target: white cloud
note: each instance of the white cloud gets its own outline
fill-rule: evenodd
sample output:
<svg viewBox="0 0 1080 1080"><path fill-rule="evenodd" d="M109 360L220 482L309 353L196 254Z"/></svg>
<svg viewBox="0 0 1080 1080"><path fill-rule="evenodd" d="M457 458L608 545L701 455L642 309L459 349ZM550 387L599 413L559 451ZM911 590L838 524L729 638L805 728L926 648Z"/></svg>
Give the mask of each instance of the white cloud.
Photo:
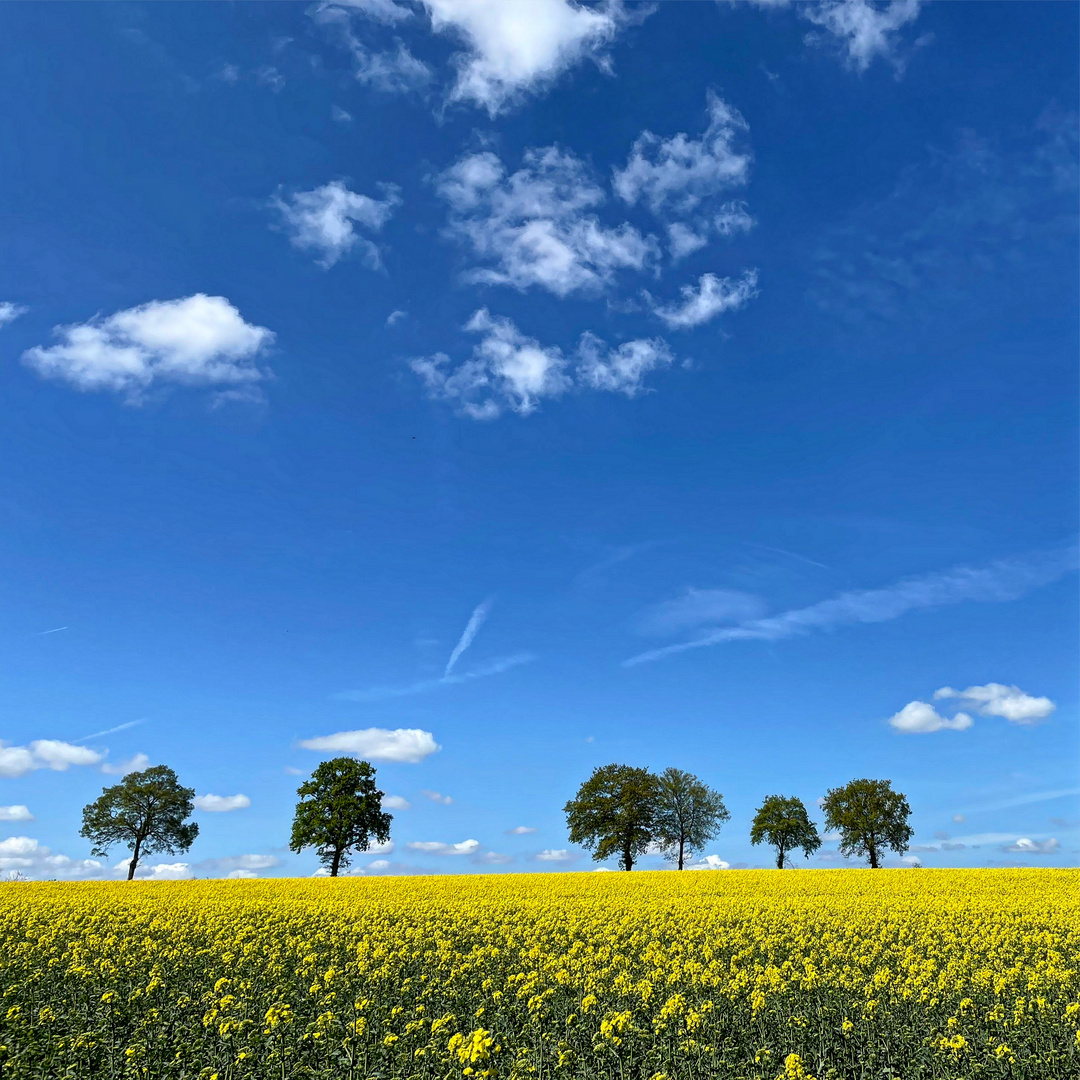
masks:
<svg viewBox="0 0 1080 1080"><path fill-rule="evenodd" d="M71 766L97 765L102 761L103 755L87 748L56 740L44 739L33 741L26 746L13 746L0 741L0 776L17 777L36 770L48 768L57 771L65 771Z"/></svg>
<svg viewBox="0 0 1080 1080"><path fill-rule="evenodd" d="M382 201L350 191L342 181L335 180L315 189L296 192L286 201L277 196L271 201L274 208L281 214L289 233L291 243L299 249L317 252L319 264L328 269L352 249L358 249L365 264L374 270L381 266L378 249L373 242L361 236L355 226L374 232L381 230L401 201L396 188L386 184Z"/></svg>
<svg viewBox="0 0 1080 1080"><path fill-rule="evenodd" d="M390 25L413 18L413 12L394 0L336 0L336 5L320 5L324 7L337 6L345 8L378 22Z"/></svg>
<svg viewBox="0 0 1080 1080"><path fill-rule="evenodd" d="M815 6L806 5L801 8L801 15L828 33L845 50L847 64L860 72L866 71L874 59L879 56L892 64L899 72L903 66L896 54L898 31L919 14L920 0L891 0L885 8L865 0L824 0ZM827 40L823 34L813 33L807 36L807 43L816 44Z"/></svg>
<svg viewBox="0 0 1080 1080"><path fill-rule="evenodd" d="M515 667L534 661L536 657L530 653L519 653L507 657L499 658L469 670L434 679L429 679L402 686L378 686L362 690L343 691L335 695L335 699L362 702L416 695L448 685L457 685L503 673Z"/></svg>
<svg viewBox="0 0 1080 1080"><path fill-rule="evenodd" d="M400 309L396 309L390 313L386 320L386 326L391 327L407 316L407 312Z"/></svg>
<svg viewBox="0 0 1080 1080"><path fill-rule="evenodd" d="M99 876L105 871L102 864L92 859L76 860L64 855L54 854L49 847L41 844L35 839L23 836L13 836L0 841L0 871L17 871L31 878L44 878L69 879Z"/></svg>
<svg viewBox="0 0 1080 1080"><path fill-rule="evenodd" d="M514 857L509 854L500 853L492 851L488 851L477 855L473 858L472 862L477 865L508 865L514 862Z"/></svg>
<svg viewBox="0 0 1080 1080"><path fill-rule="evenodd" d="M190 864L185 862L178 862L169 864L161 863L151 865L140 862L135 871L134 878L140 880L187 880L194 877L194 872ZM126 876L129 860L125 860L115 868L118 873Z"/></svg>
<svg viewBox="0 0 1080 1080"><path fill-rule="evenodd" d="M911 868L922 868L923 865L921 860L915 855L908 855L900 857L899 862L904 866ZM937 850L931 848L930 850Z"/></svg>
<svg viewBox="0 0 1080 1080"><path fill-rule="evenodd" d="M449 234L465 243L485 266L471 271L465 277L472 282L512 286L522 292L535 285L562 297L578 292L596 293L610 284L618 270L643 270L657 257L658 247L654 237L645 238L627 222L613 229L603 226L593 211L606 197L579 159L555 146L525 151L522 168L508 177L501 161L491 150L465 156L438 178L437 191L450 207Z"/></svg>
<svg viewBox="0 0 1080 1080"><path fill-rule="evenodd" d="M492 317L485 307L474 314L464 329L483 335L469 359L452 368L449 357L441 353L411 361L410 367L421 377L430 395L454 402L461 413L477 420L493 419L507 409L524 416L534 412L544 397L556 397L576 387L636 395L649 371L672 364L672 354L662 339L640 339L626 342L613 349L589 331L581 335L574 370L558 346L545 346L521 333L509 318Z"/></svg>
<svg viewBox="0 0 1080 1080"><path fill-rule="evenodd" d="M237 880L242 880L257 879L258 875L256 872L244 869L236 869L226 875L226 879Z"/></svg>
<svg viewBox="0 0 1080 1080"><path fill-rule="evenodd" d="M709 272L700 276L696 289L691 283L680 287L682 302L678 304L662 305L652 302L652 310L670 329L689 329L700 325L727 311L738 310L758 294L757 285L758 278L756 270L747 270L738 279L720 278Z"/></svg>
<svg viewBox="0 0 1080 1080"><path fill-rule="evenodd" d="M365 855L385 855L393 853L396 846L394 841L390 840L382 843L377 842L369 844L368 848L364 852Z"/></svg>
<svg viewBox="0 0 1080 1080"><path fill-rule="evenodd" d="M250 807L251 801L249 797L243 794L224 796L208 794L195 796L193 802L197 809L207 812L227 812Z"/></svg>
<svg viewBox="0 0 1080 1080"><path fill-rule="evenodd" d="M258 871L277 868L283 865L281 859L274 855L258 854L244 854L242 855L203 860L195 865L193 869L204 875L212 877L255 877Z"/></svg>
<svg viewBox="0 0 1080 1080"><path fill-rule="evenodd" d="M382 808L386 810L406 810L410 809L412 804L403 797L396 795L387 795L382 800Z"/></svg>
<svg viewBox="0 0 1080 1080"><path fill-rule="evenodd" d="M963 823L967 820L965 815L961 813L953 815L953 821L956 823Z"/></svg>
<svg viewBox="0 0 1080 1080"><path fill-rule="evenodd" d="M748 180L751 161L750 152L736 149L735 142L747 129L746 122L738 111L710 91L707 104L709 122L703 137L693 140L683 132L665 140L648 131L643 132L635 142L625 168L614 172L613 187L621 199L632 205L640 199L646 202L654 213L672 212L685 214L697 208L702 201L728 188L745 184Z"/></svg>
<svg viewBox="0 0 1080 1080"><path fill-rule="evenodd" d="M272 331L246 322L226 298L198 294L172 301L154 301L85 323L54 327L54 332L63 342L51 347L36 346L23 353L23 361L42 376L68 382L80 390L110 390L124 393L135 403L152 383L173 383L195 386L236 386L258 382L266 376L252 361L274 340Z"/></svg>
<svg viewBox="0 0 1080 1080"><path fill-rule="evenodd" d="M486 619L492 604L492 599L488 598L483 601L474 609L458 642L452 651L447 663L444 676L449 676L461 655L469 648Z"/></svg>
<svg viewBox="0 0 1080 1080"><path fill-rule="evenodd" d="M485 109L492 118L527 94L549 86L564 71L588 57L606 66L602 50L619 29L622 12L617 3L588 7L562 0L531 0L527 3L507 3L503 0L425 0L434 32L450 32L464 39L469 51L454 58L459 73L449 100L471 102Z"/></svg>
<svg viewBox="0 0 1080 1080"><path fill-rule="evenodd" d="M419 852L444 856L458 856L475 854L480 848L479 842L474 839L468 839L459 843L453 844L438 842L410 842L406 844L407 848Z"/></svg>
<svg viewBox="0 0 1080 1080"><path fill-rule="evenodd" d="M0 806L0 821L7 821L11 822L22 821L31 821L35 820L33 816L26 805L20 804L5 806Z"/></svg>
<svg viewBox="0 0 1080 1080"><path fill-rule="evenodd" d="M706 624L740 622L761 617L766 609L762 597L742 591L725 589L699 589L688 587L680 597L653 605L639 621L639 631L651 634L670 634Z"/></svg>
<svg viewBox="0 0 1080 1080"><path fill-rule="evenodd" d="M579 341L576 374L579 384L595 390L622 393L631 398L642 391L645 376L651 371L672 365L673 356L667 344L660 338L631 340L612 348L591 332L585 332Z"/></svg>
<svg viewBox="0 0 1080 1080"><path fill-rule="evenodd" d="M8 301L0 301L0 327L5 325L24 314L29 310L27 307Z"/></svg>
<svg viewBox="0 0 1080 1080"><path fill-rule="evenodd" d="M1056 853L1060 847L1059 841L1055 838L1049 838L1045 840L1039 841L1028 838L1019 838L1013 843L1003 846L1002 850L1006 852L1042 855Z"/></svg>
<svg viewBox="0 0 1080 1080"><path fill-rule="evenodd" d="M928 733L944 730L962 731L971 727L973 722L970 716L961 712L951 719L939 715L932 705L921 701L912 701L889 719L889 723L894 729L906 733Z"/></svg>
<svg viewBox="0 0 1080 1080"><path fill-rule="evenodd" d="M537 831L536 827L518 826L511 829L507 830L507 835L526 835L536 833Z"/></svg>
<svg viewBox="0 0 1080 1080"><path fill-rule="evenodd" d="M106 774L124 776L134 772L144 771L150 764L150 758L145 753L139 752L128 759L114 764L106 762L102 764L101 771Z"/></svg>
<svg viewBox="0 0 1080 1080"><path fill-rule="evenodd" d="M546 849L533 856L537 861L557 863L563 863L575 861L579 856L566 849Z"/></svg>
<svg viewBox="0 0 1080 1080"><path fill-rule="evenodd" d="M1018 687L995 683L990 683L983 686L973 686L961 691L945 686L934 693L935 700L946 699L958 699L962 706L976 709L981 715L1002 717L1013 723L1032 724L1049 716L1056 708L1055 703L1046 697L1034 697L1023 692Z"/></svg>
<svg viewBox="0 0 1080 1080"><path fill-rule="evenodd" d="M449 795L445 795L433 790L422 789L421 794L429 800L442 805L451 805L453 800Z"/></svg>
<svg viewBox="0 0 1080 1080"><path fill-rule="evenodd" d="M850 591L816 604L749 621L737 626L712 630L693 640L649 651L630 658L623 664L630 666L688 650L739 640L773 641L796 635L845 625L870 624L892 620L913 611L926 610L963 602L1004 602L1016 599L1034 589L1058 579L1077 568L1078 552L1076 546L1038 552L1022 557L1000 560L982 567L959 567L946 571L908 578L885 588Z"/></svg>
<svg viewBox="0 0 1080 1080"><path fill-rule="evenodd" d="M688 865L686 869L697 870L726 870L730 868L730 864L715 854L706 855L706 856L694 863Z"/></svg>
<svg viewBox="0 0 1080 1080"><path fill-rule="evenodd" d="M346 2L333 4L321 4L312 11L312 16L319 24L331 29L353 56L355 64L354 75L357 81L385 93L404 93L423 90L432 77L431 69L412 54L400 40L395 40L393 50L378 51L370 49L353 33L350 13L364 15L376 21L388 24L412 17L412 11L392 4L350 3ZM391 17L386 16L392 9L401 14Z"/></svg>
<svg viewBox="0 0 1080 1080"><path fill-rule="evenodd" d="M346 110L335 104L332 106L331 113L332 119L338 123L351 123L353 118L351 114Z"/></svg>
<svg viewBox="0 0 1080 1080"><path fill-rule="evenodd" d="M344 753L375 760L416 763L441 749L430 732L419 729L397 729L370 728L351 731L346 731L300 741L300 745L303 749Z"/></svg>

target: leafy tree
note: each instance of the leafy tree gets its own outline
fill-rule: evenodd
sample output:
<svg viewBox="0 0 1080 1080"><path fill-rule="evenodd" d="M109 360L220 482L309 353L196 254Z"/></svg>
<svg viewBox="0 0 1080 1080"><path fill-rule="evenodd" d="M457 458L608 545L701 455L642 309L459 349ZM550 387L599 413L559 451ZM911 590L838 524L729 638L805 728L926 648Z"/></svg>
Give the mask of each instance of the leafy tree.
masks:
<svg viewBox="0 0 1080 1080"><path fill-rule="evenodd" d="M905 796L891 788L891 782L887 780L858 779L828 792L823 803L827 829L838 832L841 836L840 851L845 855L868 856L871 868L879 868L879 856L884 848L890 848L900 854L906 851L914 830L907 824L911 811Z"/></svg>
<svg viewBox="0 0 1080 1080"><path fill-rule="evenodd" d="M600 862L617 853L622 869L630 871L636 858L644 854L655 835L659 783L657 777L646 769L616 764L596 768L590 778L581 785L576 797L565 805L570 841L593 851L593 860Z"/></svg>
<svg viewBox="0 0 1080 1080"><path fill-rule="evenodd" d="M80 835L92 841L94 856L106 857L110 846L123 843L133 852L128 867L128 880L132 879L141 856L163 852L174 855L188 850L198 835L198 824L187 820L193 812L194 789L182 787L172 768L162 765L127 774L119 784L106 788L98 799L84 808Z"/></svg>
<svg viewBox="0 0 1080 1080"><path fill-rule="evenodd" d="M670 766L659 776L657 813L655 823L656 837L669 860L677 862L679 871L684 869L684 858L702 850L730 816L719 793L709 788L694 775Z"/></svg>
<svg viewBox="0 0 1080 1080"><path fill-rule="evenodd" d="M301 798L296 807L290 845L291 850L298 852L307 847L316 847L321 863L328 868L331 876L337 876L341 868L350 865L350 852L367 850L372 840L383 843L389 839L392 816L381 809L383 793L375 787L375 769L368 763L345 756L320 763L309 780L299 787L297 793Z"/></svg>
<svg viewBox="0 0 1080 1080"><path fill-rule="evenodd" d="M751 828L751 843L755 845L765 842L777 849L777 869L783 869L786 854L801 847L806 858L822 845L814 823L810 821L804 804L800 798L773 795L766 798L757 811Z"/></svg>

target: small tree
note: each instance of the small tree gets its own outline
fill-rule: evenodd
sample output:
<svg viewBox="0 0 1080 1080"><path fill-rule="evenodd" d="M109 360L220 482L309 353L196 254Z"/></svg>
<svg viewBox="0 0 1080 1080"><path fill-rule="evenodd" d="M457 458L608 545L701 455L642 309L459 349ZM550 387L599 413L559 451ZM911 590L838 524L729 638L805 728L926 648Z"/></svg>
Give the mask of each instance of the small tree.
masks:
<svg viewBox="0 0 1080 1080"><path fill-rule="evenodd" d="M616 764L596 768L590 778L581 785L576 797L565 805L570 841L593 851L594 861L601 862L617 853L622 869L630 871L636 858L644 854L655 835L658 791L658 778L646 769Z"/></svg>
<svg viewBox="0 0 1080 1080"><path fill-rule="evenodd" d="M783 869L786 854L801 847L806 858L822 845L814 823L810 821L804 803L798 798L773 795L766 798L757 811L751 828L751 843L755 845L765 842L777 849L777 869Z"/></svg>
<svg viewBox="0 0 1080 1080"><path fill-rule="evenodd" d="M826 828L841 835L840 851L845 855L868 856L871 868L879 868L879 857L884 848L890 848L900 854L906 851L914 830L907 824L911 811L905 796L891 788L891 782L887 780L858 779L828 792L822 805L826 818Z"/></svg>
<svg viewBox="0 0 1080 1080"><path fill-rule="evenodd" d="M724 804L721 794L709 788L694 775L670 766L659 776L656 824L656 838L668 859L677 862L678 870L683 870L685 857L702 850L730 816Z"/></svg>
<svg viewBox="0 0 1080 1080"><path fill-rule="evenodd" d="M188 850L198 835L198 824L187 820L193 812L194 789L182 787L173 769L162 765L130 773L119 784L105 789L98 799L84 808L80 835L92 841L93 856L106 857L110 846L123 843L132 851L127 878L130 882L142 856L162 852L174 855Z"/></svg>
<svg viewBox="0 0 1080 1080"><path fill-rule="evenodd" d="M389 839L392 816L381 809L383 793L375 787L375 770L368 762L346 757L339 757L320 763L310 779L297 788L301 801L297 803L289 848L296 853L307 847L316 847L322 865L328 868L331 876L338 876L339 870L350 865L350 852L367 850L372 840L383 844Z"/></svg>

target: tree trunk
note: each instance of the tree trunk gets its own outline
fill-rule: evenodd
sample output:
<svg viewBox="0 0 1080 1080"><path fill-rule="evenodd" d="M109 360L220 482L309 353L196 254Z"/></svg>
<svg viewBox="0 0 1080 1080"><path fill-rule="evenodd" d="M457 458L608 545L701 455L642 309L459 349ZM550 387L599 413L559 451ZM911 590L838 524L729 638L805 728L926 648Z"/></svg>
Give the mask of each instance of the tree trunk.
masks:
<svg viewBox="0 0 1080 1080"><path fill-rule="evenodd" d="M783 868L784 857L785 853L783 845L778 845L777 864L777 868L782 870Z"/></svg>
<svg viewBox="0 0 1080 1080"><path fill-rule="evenodd" d="M871 868L875 869L879 867L877 850L875 841L871 838L868 845L869 849L869 855Z"/></svg>
<svg viewBox="0 0 1080 1080"><path fill-rule="evenodd" d="M342 853L340 849L336 849L335 848L330 871L330 876L334 877L338 876Z"/></svg>
<svg viewBox="0 0 1080 1080"><path fill-rule="evenodd" d="M680 839L678 863L678 870L682 871L684 868L684 860L685 840Z"/></svg>
<svg viewBox="0 0 1080 1080"><path fill-rule="evenodd" d="M138 863L141 849L142 838L137 836L134 847L132 857L129 862L127 881L133 880L134 873Z"/></svg>
<svg viewBox="0 0 1080 1080"><path fill-rule="evenodd" d="M628 872L632 870L633 858L629 845L627 845L624 849L622 860L624 870Z"/></svg>

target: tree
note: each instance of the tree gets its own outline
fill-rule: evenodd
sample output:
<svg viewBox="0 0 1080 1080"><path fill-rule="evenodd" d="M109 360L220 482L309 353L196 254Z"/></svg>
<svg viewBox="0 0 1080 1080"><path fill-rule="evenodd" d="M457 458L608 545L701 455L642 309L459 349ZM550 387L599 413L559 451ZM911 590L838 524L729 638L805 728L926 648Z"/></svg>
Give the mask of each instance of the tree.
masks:
<svg viewBox="0 0 1080 1080"><path fill-rule="evenodd" d="M302 801L297 802L289 848L296 853L307 847L316 847L321 863L328 868L331 876L338 876L339 870L350 865L350 852L367 850L372 840L383 844L389 839L392 816L381 809L383 794L375 786L375 770L368 762L346 757L339 757L320 763L309 780L296 790Z"/></svg>
<svg viewBox="0 0 1080 1080"><path fill-rule="evenodd" d="M655 834L658 792L658 778L646 769L616 764L596 768L590 778L581 785L576 797L565 805L570 841L593 851L594 861L601 862L618 853L621 868L629 872L637 858L644 854Z"/></svg>
<svg viewBox="0 0 1080 1080"><path fill-rule="evenodd" d="M902 854L907 848L914 830L907 824L911 811L905 796L891 789L891 782L887 780L858 779L828 792L822 805L826 815L826 828L841 835L840 850L842 854L868 857L871 868L878 868L880 852L886 847Z"/></svg>
<svg viewBox="0 0 1080 1080"><path fill-rule="evenodd" d="M685 857L702 850L730 816L724 804L721 794L709 788L694 775L670 766L659 776L657 814L655 823L656 837L669 860L676 861L679 870L683 870Z"/></svg>
<svg viewBox="0 0 1080 1080"><path fill-rule="evenodd" d="M821 846L821 842L814 823L810 821L804 804L800 798L773 795L766 798L757 811L751 828L751 844L756 845L765 842L777 849L777 869L783 869L786 854L797 849L802 849L806 858Z"/></svg>
<svg viewBox="0 0 1080 1080"><path fill-rule="evenodd" d="M123 843L132 851L127 878L131 881L141 856L164 852L173 855L187 851L198 835L198 824L187 820L193 812L194 789L182 787L173 769L162 765L127 774L119 784L106 788L98 799L84 808L80 835L92 841L93 856L106 857L110 846Z"/></svg>

